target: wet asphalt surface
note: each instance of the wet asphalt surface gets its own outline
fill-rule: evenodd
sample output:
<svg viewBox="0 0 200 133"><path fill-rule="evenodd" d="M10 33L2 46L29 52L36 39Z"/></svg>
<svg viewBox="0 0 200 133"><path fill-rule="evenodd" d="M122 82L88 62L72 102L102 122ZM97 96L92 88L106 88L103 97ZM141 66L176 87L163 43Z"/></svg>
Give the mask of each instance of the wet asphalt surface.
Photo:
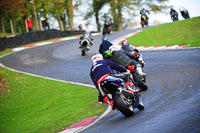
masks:
<svg viewBox="0 0 200 133"><path fill-rule="evenodd" d="M194 49L169 50L163 51L142 51L143 57L146 64L143 71L147 73L147 84L149 87L148 91L141 93L141 97L145 105L145 109L142 111L135 110L135 116L126 119L119 111L113 111L108 115L93 126L82 132L87 133L92 133L96 132L101 133L131 133L135 132L140 133L167 133L165 132L174 133L188 133L192 132L196 133L200 131L200 60L200 49ZM47 77L70 81L79 82L92 85L92 81L90 80L89 73L91 62L90 58L93 53L98 52L99 45L101 41L101 35L94 37L94 44L89 52L88 51L86 56L82 57L79 48L79 39L65 41L54 44L38 47L28 49L11 54L0 59L0 63L11 68L22 71ZM107 36L108 40L112 41L123 35L134 32L136 30L130 30L126 31L120 31Z"/></svg>

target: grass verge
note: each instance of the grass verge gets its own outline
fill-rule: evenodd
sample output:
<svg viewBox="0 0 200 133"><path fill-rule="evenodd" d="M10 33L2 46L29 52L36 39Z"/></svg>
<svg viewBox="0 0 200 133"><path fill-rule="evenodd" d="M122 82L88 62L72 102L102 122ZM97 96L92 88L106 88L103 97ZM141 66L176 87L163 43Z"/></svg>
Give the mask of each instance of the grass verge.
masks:
<svg viewBox="0 0 200 133"><path fill-rule="evenodd" d="M178 21L166 24L151 28L146 29L139 33L127 39L129 42L131 44L135 46L164 46L173 45L190 44L190 47L196 47L200 46L200 17L196 17L196 18L189 19L181 21Z"/></svg>
<svg viewBox="0 0 200 133"><path fill-rule="evenodd" d="M0 132L18 133L27 132L56 132L68 126L81 120L82 119L100 114L105 109L105 105L101 107L97 102L97 92L95 89L87 87L65 83L27 75L11 71L1 67L0 68L1 83L0 86L1 90L0 99Z"/></svg>

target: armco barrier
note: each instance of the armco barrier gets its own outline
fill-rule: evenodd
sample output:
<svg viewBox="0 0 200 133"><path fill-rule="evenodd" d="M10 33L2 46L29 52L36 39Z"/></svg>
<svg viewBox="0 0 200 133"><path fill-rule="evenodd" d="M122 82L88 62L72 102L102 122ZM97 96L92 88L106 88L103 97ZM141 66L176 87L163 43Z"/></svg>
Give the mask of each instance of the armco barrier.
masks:
<svg viewBox="0 0 200 133"><path fill-rule="evenodd" d="M7 48L12 48L16 47L30 43L41 41L45 40L52 39L60 37L64 37L74 35L82 34L84 31L85 30L68 31L51 30L47 30L45 31L37 31L27 32L20 34L14 35L16 36L11 36L0 38L0 51L1 51Z"/></svg>

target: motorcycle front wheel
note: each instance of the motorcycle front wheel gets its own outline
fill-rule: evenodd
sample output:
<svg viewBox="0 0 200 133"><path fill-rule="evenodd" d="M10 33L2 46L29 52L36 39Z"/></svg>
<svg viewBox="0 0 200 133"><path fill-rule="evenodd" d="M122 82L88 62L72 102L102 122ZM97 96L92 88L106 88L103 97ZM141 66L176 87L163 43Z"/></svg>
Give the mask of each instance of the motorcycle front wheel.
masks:
<svg viewBox="0 0 200 133"><path fill-rule="evenodd" d="M129 117L134 115L133 107L131 103L131 105L128 104L127 99L126 97L118 92L115 92L113 96L114 104L117 108L125 117Z"/></svg>
<svg viewBox="0 0 200 133"><path fill-rule="evenodd" d="M138 87L142 89L142 91L144 91L148 89L147 85L143 82L141 78L135 73L133 73L133 78L136 83L137 83Z"/></svg>

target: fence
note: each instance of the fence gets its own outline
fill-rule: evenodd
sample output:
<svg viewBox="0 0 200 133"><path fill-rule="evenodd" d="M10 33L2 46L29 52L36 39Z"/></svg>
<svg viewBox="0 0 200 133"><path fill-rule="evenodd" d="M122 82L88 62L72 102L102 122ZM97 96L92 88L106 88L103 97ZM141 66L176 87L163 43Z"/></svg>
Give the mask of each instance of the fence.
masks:
<svg viewBox="0 0 200 133"><path fill-rule="evenodd" d="M12 48L27 44L40 41L47 40L55 38L64 37L74 35L82 34L84 32L83 30L71 31L67 31L51 30L48 30L44 31L37 31L27 32L20 34L14 35L16 36L11 36L0 38L0 51L1 51L7 48Z"/></svg>

